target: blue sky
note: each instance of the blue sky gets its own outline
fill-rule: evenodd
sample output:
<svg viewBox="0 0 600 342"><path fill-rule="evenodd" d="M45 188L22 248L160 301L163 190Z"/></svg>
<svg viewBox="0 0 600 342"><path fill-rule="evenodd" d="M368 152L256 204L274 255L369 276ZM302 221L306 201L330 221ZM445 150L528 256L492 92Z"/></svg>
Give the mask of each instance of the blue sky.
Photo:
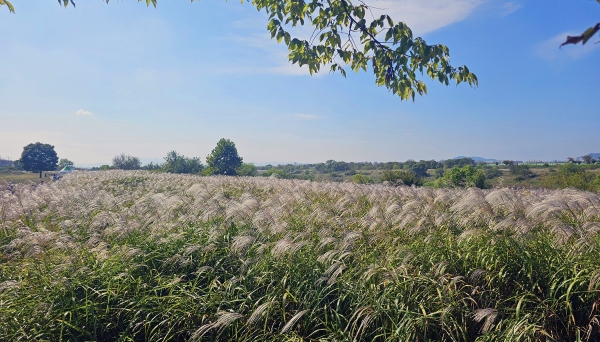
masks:
<svg viewBox="0 0 600 342"><path fill-rule="evenodd" d="M447 87L428 81L429 94L407 103L376 86L372 73L349 73L347 78L326 72L312 76L303 68L288 63L286 46L268 38L266 13L257 11L248 3L217 1L159 1L157 10L133 0L113 1L76 1L77 7L64 9L51 0L13 0L17 14L10 14L5 6L0 8L0 52L0 156L18 158L25 144L38 141L55 145L59 157L74 160L77 164L108 163L114 155L123 152L143 158L161 158L170 150L204 159L222 136L234 140L243 159L249 162L318 162L330 159L350 161L401 161L409 159L445 159L460 155L523 160L553 160L600 151L599 57L600 53L599 35L585 46L558 47L567 34L579 34L600 19L600 5L589 0L511 1L489 0L392 0L367 2L408 25L429 43L443 43L450 48L452 65L466 64L480 78L477 90L464 85Z"/></svg>

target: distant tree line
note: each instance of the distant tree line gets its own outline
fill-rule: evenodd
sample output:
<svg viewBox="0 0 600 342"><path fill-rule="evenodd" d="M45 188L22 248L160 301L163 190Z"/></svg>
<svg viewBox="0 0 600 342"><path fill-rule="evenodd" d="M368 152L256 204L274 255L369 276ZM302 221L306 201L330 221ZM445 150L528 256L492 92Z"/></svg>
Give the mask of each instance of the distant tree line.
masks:
<svg viewBox="0 0 600 342"><path fill-rule="evenodd" d="M156 163L152 162L142 166L140 158L122 153L114 157L111 165L104 165L98 168L93 168L93 170L107 170L111 169L132 170L145 170L157 172L161 172L181 174L226 175L253 176L257 174L257 169L253 164L243 163L243 159L239 156L236 146L231 140L225 139L221 139L213 150L206 158L207 165L204 165L199 157L188 157L173 150L168 152L164 159L164 163Z"/></svg>

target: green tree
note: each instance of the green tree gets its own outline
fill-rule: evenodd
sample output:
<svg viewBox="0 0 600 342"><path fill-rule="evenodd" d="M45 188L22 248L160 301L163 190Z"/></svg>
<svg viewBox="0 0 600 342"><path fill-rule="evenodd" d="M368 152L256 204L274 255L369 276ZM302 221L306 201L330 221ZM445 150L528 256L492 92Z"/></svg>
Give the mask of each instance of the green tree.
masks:
<svg viewBox="0 0 600 342"><path fill-rule="evenodd" d="M421 179L415 173L411 171L401 170L384 170L382 180L398 185L405 185L409 186L414 185L421 185Z"/></svg>
<svg viewBox="0 0 600 342"><path fill-rule="evenodd" d="M18 164L25 170L33 172L39 172L40 179L42 176L42 172L56 169L58 161L58 157L53 145L45 144L38 142L30 144L24 147L20 160L18 160Z"/></svg>
<svg viewBox="0 0 600 342"><path fill-rule="evenodd" d="M75 163L70 160L65 158L61 158L58 163L58 168L59 170L63 168L68 165L75 165L73 164Z"/></svg>
<svg viewBox="0 0 600 342"><path fill-rule="evenodd" d="M206 157L206 161L209 167L211 174L224 175L237 175L236 169L242 165L243 159L239 156L235 145L231 140L222 138L217 144L210 154Z"/></svg>
<svg viewBox="0 0 600 342"><path fill-rule="evenodd" d="M242 164L236 171L237 175L242 176L256 176L257 174L257 169L255 165L251 163L242 163Z"/></svg>
<svg viewBox="0 0 600 342"><path fill-rule="evenodd" d="M373 183L373 181L370 177L360 174L356 174L352 177L352 181L355 183L360 184L369 184Z"/></svg>
<svg viewBox="0 0 600 342"><path fill-rule="evenodd" d="M372 18L372 8L359 0L355 4L348 0L252 0L252 5L268 14L268 23L267 28L272 37L288 46L288 58L293 64L306 65L311 74L321 71L321 67L329 67L330 72L337 72L346 77L345 65L355 72L372 70L377 86L384 86L403 100L414 99L416 94L422 95L428 92L421 75L448 85L453 81L457 84L464 82L477 87L478 79L466 66L454 67L450 64L449 48L442 44L429 45L420 37L414 37L411 29L403 22L396 22L386 14ZM315 32L309 40L292 37L289 31L290 26L306 25L311 25ZM69 3L74 4L73 0L59 0L66 8ZM145 0L145 4L157 6L157 0ZM0 5L7 4L13 13L15 9L5 0L0 0Z"/></svg>
<svg viewBox="0 0 600 342"><path fill-rule="evenodd" d="M123 153L116 156L112 159L112 168L126 170L136 170L141 168L141 163L138 157L131 156Z"/></svg>
<svg viewBox="0 0 600 342"><path fill-rule="evenodd" d="M163 171L171 173L192 174L197 174L201 172L204 168L204 166L201 162L199 158L195 157L193 158L189 158L183 155L179 154L175 151L170 151L165 158L165 162L162 167Z"/></svg>
<svg viewBox="0 0 600 342"><path fill-rule="evenodd" d="M461 187L473 187L484 188L485 184L485 173L481 170L471 165L467 165L462 167L455 167L445 172L444 177L436 180L436 185L440 186Z"/></svg>

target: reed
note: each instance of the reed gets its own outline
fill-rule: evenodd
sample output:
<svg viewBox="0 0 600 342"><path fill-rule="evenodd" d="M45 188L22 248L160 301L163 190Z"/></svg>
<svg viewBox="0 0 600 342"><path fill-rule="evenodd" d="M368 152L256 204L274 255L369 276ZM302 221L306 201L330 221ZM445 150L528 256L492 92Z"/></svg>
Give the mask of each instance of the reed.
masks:
<svg viewBox="0 0 600 342"><path fill-rule="evenodd" d="M476 341L600 341L599 307L600 303L600 195L576 190L440 189L316 182L253 177L206 177L127 171L79 172L54 183L35 188L19 185L14 193L0 190L0 341L166 341L170 340L223 341Z"/></svg>

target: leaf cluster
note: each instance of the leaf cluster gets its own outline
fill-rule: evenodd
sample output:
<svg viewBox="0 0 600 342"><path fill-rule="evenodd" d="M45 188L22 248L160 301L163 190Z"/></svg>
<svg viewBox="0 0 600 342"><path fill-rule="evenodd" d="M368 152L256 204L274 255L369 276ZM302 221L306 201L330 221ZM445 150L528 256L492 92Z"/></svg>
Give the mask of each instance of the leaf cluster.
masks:
<svg viewBox="0 0 600 342"><path fill-rule="evenodd" d="M51 170L55 170L58 162L58 157L53 145L38 142L32 143L24 147L20 160L14 162L25 170L35 172L39 172Z"/></svg>
<svg viewBox="0 0 600 342"><path fill-rule="evenodd" d="M252 0L252 5L258 9L266 11L269 17L267 28L273 38L287 46L289 52L288 57L291 62L300 66L307 66L311 74L320 72L322 68L329 68L330 72L337 72L346 77L345 65L355 72L372 70L377 86L383 86L403 100L415 99L415 94L422 95L427 93L427 86L423 80L424 76L446 85L453 81L457 84L464 82L475 87L479 84L477 78L466 66L453 67L450 63L449 48L440 44L429 45L420 37L414 37L411 29L403 22L395 22L389 15L373 16L372 7L359 0L353 2L349 0ZM305 24L313 27L314 31L309 39L303 39L293 36L289 28ZM75 5L74 0L57 0L66 7L70 4ZM157 0L145 0L146 5L157 6ZM6 4L14 12L12 5L7 0L0 0L0 5Z"/></svg>
<svg viewBox="0 0 600 342"><path fill-rule="evenodd" d="M211 174L220 175L236 175L238 167L242 166L243 160L238 154L235 143L228 139L221 138L216 146L206 158L207 163Z"/></svg>

